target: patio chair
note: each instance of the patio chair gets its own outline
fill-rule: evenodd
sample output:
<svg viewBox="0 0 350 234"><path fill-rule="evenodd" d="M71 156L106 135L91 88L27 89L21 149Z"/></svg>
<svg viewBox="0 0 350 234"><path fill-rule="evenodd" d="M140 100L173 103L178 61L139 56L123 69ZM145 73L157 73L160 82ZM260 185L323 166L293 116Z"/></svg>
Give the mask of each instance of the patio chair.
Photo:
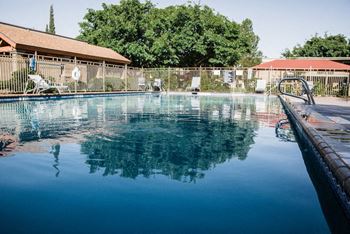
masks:
<svg viewBox="0 0 350 234"><path fill-rule="evenodd" d="M266 88L266 81L264 80L257 80L255 91L257 93L264 93Z"/></svg>
<svg viewBox="0 0 350 234"><path fill-rule="evenodd" d="M153 85L153 91L162 91L162 83L161 79L155 79Z"/></svg>
<svg viewBox="0 0 350 234"><path fill-rule="evenodd" d="M62 91L63 90L68 90L70 93L70 90L68 86L61 85L55 84L47 80L45 80L39 75L28 75L28 80L25 87L24 94L28 94L26 93L31 92L38 94L50 89L55 89L57 90L60 95ZM32 89L28 89L28 85L30 81L34 83L34 88Z"/></svg>
<svg viewBox="0 0 350 234"><path fill-rule="evenodd" d="M235 78L235 71L224 71L224 84L232 84Z"/></svg>
<svg viewBox="0 0 350 234"><path fill-rule="evenodd" d="M140 90L145 91L146 87L146 85L145 78L143 77L139 77L138 80L138 90Z"/></svg>
<svg viewBox="0 0 350 234"><path fill-rule="evenodd" d="M194 92L199 92L200 90L200 85L201 77L192 77L191 87L191 91Z"/></svg>

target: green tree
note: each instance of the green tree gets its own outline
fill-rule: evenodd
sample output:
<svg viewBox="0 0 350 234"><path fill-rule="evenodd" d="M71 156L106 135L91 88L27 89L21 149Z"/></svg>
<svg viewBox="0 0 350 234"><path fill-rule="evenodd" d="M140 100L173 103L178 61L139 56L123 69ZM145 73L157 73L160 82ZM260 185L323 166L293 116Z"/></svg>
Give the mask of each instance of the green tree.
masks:
<svg viewBox="0 0 350 234"><path fill-rule="evenodd" d="M54 12L53 5L51 5L50 8L49 21L49 25L46 25L46 32L48 32L52 34L55 34L55 29L54 16Z"/></svg>
<svg viewBox="0 0 350 234"><path fill-rule="evenodd" d="M261 63L262 53L258 50L258 46L259 38L254 32L253 29L253 24L251 20L250 19L246 19L242 21L240 29L240 44L239 48L241 49L240 54L240 58L238 62L238 64L242 66L243 67L251 67L253 66Z"/></svg>
<svg viewBox="0 0 350 234"><path fill-rule="evenodd" d="M197 4L191 4L176 6L171 6L163 9L157 8L149 1L142 3L138 0L121 0L119 5L112 5L102 4L102 10L89 9L80 25L81 33L78 38L97 45L108 47L130 58L134 66L154 67L171 66L225 66L236 65L241 58L254 58L261 55L257 47L259 38L254 34L251 21L247 19L240 24L230 20L226 17L217 13L211 8Z"/></svg>
<svg viewBox="0 0 350 234"><path fill-rule="evenodd" d="M341 34L335 35L331 35L325 34L324 37L316 35L306 41L304 45L299 44L291 50L287 49L281 54L285 57L346 57L350 56L350 40Z"/></svg>

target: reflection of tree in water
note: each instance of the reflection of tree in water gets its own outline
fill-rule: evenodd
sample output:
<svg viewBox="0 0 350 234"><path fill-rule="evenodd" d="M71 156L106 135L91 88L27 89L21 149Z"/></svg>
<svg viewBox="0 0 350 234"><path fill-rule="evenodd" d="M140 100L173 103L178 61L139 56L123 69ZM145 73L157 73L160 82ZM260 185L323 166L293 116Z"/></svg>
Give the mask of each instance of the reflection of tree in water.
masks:
<svg viewBox="0 0 350 234"><path fill-rule="evenodd" d="M59 144L55 144L51 146L51 150L50 153L52 153L54 157L54 162L53 166L56 170L56 172L55 176L58 177L60 173L60 170L58 166L59 166L59 160L60 148L60 144L58 143Z"/></svg>
<svg viewBox="0 0 350 234"><path fill-rule="evenodd" d="M20 144L37 141L43 139L68 139L75 144L76 136L83 137L88 131L90 135L82 145L82 152L88 155L87 162L92 173L102 168L104 175L120 174L125 177L135 178L139 175L148 176L159 174L165 175L178 180L193 180L204 176L204 171L233 157L244 160L253 141L254 131L259 127L259 119L255 117L257 110L257 99L249 97L220 97L156 96L141 95L110 98L76 99L48 102L19 102L1 105L0 110L3 114L0 129L14 135ZM57 144L51 149L55 159L53 166L59 175L59 164L58 155L61 149ZM266 102L259 100L265 106Z"/></svg>
<svg viewBox="0 0 350 234"><path fill-rule="evenodd" d="M165 175L177 180L186 181L188 180L193 181L204 176L204 171L214 167L216 164L220 164L233 157L237 157L241 160L245 159L253 141L254 133L254 123L247 121L238 123L232 120L220 121L213 121L195 116L182 114L178 115L156 115L134 114L129 116L130 124L117 127L110 126L110 134L101 134L88 136L86 141L82 143L81 151L88 155L86 163L90 166L90 172L93 173L104 167L104 175L108 175L119 174L123 177L136 178L139 174L149 178L150 175L159 174Z"/></svg>

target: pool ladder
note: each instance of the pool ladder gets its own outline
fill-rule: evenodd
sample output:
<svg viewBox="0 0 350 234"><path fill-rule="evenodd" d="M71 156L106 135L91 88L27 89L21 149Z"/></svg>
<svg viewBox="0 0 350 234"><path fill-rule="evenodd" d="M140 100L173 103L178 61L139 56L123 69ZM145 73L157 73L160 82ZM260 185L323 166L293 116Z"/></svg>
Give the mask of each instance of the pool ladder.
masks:
<svg viewBox="0 0 350 234"><path fill-rule="evenodd" d="M309 86L308 82L302 78L298 77L290 77L286 78L283 78L278 84L278 88L279 92L283 95L290 96L296 98L302 99L307 105L315 105L315 102L313 96L312 91ZM281 86L282 84L283 83L287 81L297 81L301 82L303 89L303 93L300 95L295 95L291 93L287 93L283 91ZM302 95L306 94L306 97L302 96Z"/></svg>

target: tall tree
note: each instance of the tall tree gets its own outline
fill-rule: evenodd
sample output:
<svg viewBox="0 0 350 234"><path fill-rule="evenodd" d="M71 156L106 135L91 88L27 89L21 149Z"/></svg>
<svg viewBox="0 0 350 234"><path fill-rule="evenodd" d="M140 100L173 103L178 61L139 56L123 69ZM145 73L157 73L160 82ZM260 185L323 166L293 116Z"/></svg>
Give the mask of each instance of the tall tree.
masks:
<svg viewBox="0 0 350 234"><path fill-rule="evenodd" d="M54 12L53 5L50 6L49 22L48 31L46 31L52 34L55 34L55 27L54 16Z"/></svg>
<svg viewBox="0 0 350 234"><path fill-rule="evenodd" d="M240 25L240 36L239 40L240 46L239 45L240 51L240 58L238 62L240 66L246 67L250 67L261 63L262 53L262 52L258 50L258 47L259 37L254 33L253 28L253 22L249 19L244 19Z"/></svg>
<svg viewBox="0 0 350 234"><path fill-rule="evenodd" d="M102 4L102 10L89 9L80 25L81 33L78 38L97 45L108 47L130 58L134 66L154 67L163 66L223 66L236 65L242 57L249 57L261 56L257 49L258 38L253 32L251 20L246 20L239 24L216 12L207 6L190 3L178 6L171 6L163 9L157 8L149 1L142 3L138 0L121 0L119 5L110 5Z"/></svg>
<svg viewBox="0 0 350 234"><path fill-rule="evenodd" d="M346 38L345 36L341 34L335 35L331 35L325 34L323 37L316 35L306 41L304 45L297 44L292 50L286 49L282 54L282 56L287 57L346 57L350 56L350 39Z"/></svg>

